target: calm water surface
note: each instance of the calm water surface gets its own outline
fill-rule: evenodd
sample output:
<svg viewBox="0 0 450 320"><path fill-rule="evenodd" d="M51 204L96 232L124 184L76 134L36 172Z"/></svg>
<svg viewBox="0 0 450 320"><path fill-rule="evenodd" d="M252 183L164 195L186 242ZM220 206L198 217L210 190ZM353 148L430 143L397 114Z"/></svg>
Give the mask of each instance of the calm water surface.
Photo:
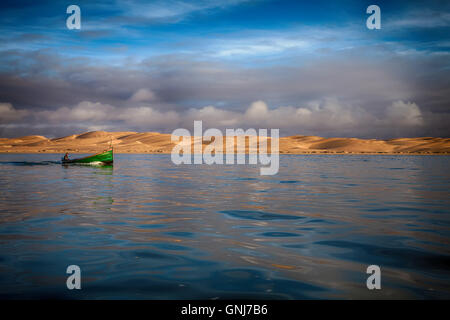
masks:
<svg viewBox="0 0 450 320"><path fill-rule="evenodd" d="M114 168L75 166L64 167L57 161L62 155L42 154L2 154L0 158L0 298L49 298L88 299L94 298L199 299L261 298L265 299L342 298L402 298L419 299L450 298L450 156L409 156L281 155L278 176L260 176L258 166L172 165L169 155L116 155ZM66 267L72 264L80 265L82 275L82 290L66 290ZM380 265L382 290L374 292L366 288L366 267L372 264Z"/></svg>

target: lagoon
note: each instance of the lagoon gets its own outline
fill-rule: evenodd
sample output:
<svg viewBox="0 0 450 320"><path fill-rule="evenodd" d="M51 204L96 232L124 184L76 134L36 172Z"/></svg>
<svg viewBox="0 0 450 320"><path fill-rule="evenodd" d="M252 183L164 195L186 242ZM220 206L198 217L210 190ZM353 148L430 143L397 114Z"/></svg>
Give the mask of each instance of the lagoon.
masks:
<svg viewBox="0 0 450 320"><path fill-rule="evenodd" d="M450 156L324 155L281 155L278 175L260 176L258 165L173 165L168 154L116 154L114 167L62 166L57 154L0 154L0 298L127 299L238 299L242 298L271 299L429 299L450 298ZM66 289L66 268L70 265L81 266L82 290ZM368 290L366 268L373 263L381 268L381 290Z"/></svg>

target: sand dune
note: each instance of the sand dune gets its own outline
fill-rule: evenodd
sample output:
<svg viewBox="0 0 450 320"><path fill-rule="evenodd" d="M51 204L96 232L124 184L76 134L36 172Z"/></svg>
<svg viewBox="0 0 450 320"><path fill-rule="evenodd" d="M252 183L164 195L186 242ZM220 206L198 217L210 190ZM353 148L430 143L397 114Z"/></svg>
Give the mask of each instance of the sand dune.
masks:
<svg viewBox="0 0 450 320"><path fill-rule="evenodd" d="M174 145L171 141L171 135L154 132L139 133L135 132L116 132L94 131L81 134L52 139L37 135L14 138L0 138L0 153L95 153L106 149L112 141L116 153L170 153ZM404 138L385 140L349 138L326 138L314 136L305 136L298 135L280 138L280 153L289 154L357 154L367 153L372 154L450 154L450 138L435 138L431 137L409 138ZM249 150L254 150L258 146L254 146ZM210 142L203 142L204 147ZM247 145L246 152L249 149Z"/></svg>

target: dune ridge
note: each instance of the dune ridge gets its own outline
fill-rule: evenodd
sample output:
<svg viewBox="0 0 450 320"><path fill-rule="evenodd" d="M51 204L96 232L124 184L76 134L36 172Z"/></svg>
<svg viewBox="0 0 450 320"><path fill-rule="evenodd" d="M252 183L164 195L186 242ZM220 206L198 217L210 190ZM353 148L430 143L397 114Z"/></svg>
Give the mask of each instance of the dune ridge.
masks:
<svg viewBox="0 0 450 320"><path fill-rule="evenodd" d="M58 138L50 139L43 136L36 135L13 138L0 138L0 153L97 153L109 147L111 141L116 153L170 153L175 144L171 142L171 135L154 132L118 132L92 131ZM387 140L348 138L326 138L315 136L296 135L287 137L281 137L279 143L280 153L287 154L407 154L450 154L450 138L427 137L391 139ZM246 153L250 150L257 150L258 145L250 146L246 145ZM203 142L204 147L210 142Z"/></svg>

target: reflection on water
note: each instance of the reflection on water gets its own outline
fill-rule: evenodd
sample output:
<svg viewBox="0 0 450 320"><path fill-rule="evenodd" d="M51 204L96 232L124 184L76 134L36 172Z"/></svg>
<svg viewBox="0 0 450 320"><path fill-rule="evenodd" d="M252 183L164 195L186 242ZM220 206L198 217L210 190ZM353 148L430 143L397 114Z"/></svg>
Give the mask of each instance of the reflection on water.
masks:
<svg viewBox="0 0 450 320"><path fill-rule="evenodd" d="M449 156L321 156L281 155L279 175L260 176L258 166L172 165L169 155L116 155L114 167L60 166L59 155L0 155L0 298L134 298L157 299L244 298L283 299L320 298L450 298L450 241L449 193L450 187ZM367 291L365 269L371 264L380 265L382 272L382 291ZM65 286L67 265L78 264L82 271L82 290L68 291Z"/></svg>

